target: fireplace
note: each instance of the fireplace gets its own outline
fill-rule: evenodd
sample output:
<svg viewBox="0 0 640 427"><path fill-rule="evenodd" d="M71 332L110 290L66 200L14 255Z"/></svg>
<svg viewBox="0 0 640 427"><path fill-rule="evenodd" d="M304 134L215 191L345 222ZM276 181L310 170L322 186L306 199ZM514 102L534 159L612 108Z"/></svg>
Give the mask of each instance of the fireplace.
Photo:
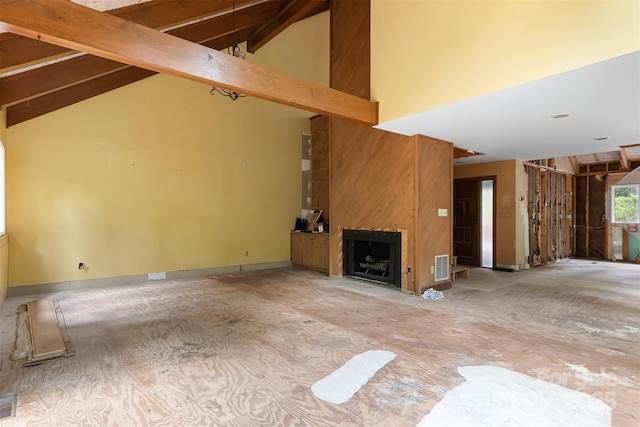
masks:
<svg viewBox="0 0 640 427"><path fill-rule="evenodd" d="M343 276L360 279L397 287L401 287L401 232L353 230L346 229L343 232Z"/></svg>

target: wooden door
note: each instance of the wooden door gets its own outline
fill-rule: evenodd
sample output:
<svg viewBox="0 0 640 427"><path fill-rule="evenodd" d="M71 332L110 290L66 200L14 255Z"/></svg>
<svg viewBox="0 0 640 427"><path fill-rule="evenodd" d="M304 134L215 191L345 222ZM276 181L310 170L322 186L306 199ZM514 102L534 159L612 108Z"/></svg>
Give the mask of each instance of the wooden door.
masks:
<svg viewBox="0 0 640 427"><path fill-rule="evenodd" d="M480 246L479 207L479 181L474 179L472 180L454 180L454 209L453 248L453 255L457 257L457 264L473 266L480 266L479 251Z"/></svg>

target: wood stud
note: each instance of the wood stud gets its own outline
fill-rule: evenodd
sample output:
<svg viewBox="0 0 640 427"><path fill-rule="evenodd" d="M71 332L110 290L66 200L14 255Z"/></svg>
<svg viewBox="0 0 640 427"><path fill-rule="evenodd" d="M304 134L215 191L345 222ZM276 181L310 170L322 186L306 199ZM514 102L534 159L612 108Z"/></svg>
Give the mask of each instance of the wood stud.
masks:
<svg viewBox="0 0 640 427"><path fill-rule="evenodd" d="M528 196L529 248L528 263L533 266L547 263L572 256L573 252L572 213L572 203L567 202L572 198L571 183L572 177L564 173L552 170L542 165L526 164L525 168L528 175Z"/></svg>

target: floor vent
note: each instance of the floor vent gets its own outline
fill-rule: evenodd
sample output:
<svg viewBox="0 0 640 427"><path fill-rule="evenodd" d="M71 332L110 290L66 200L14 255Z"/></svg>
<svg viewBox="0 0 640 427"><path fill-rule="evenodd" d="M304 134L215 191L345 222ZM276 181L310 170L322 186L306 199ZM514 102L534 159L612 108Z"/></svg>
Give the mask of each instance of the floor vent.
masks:
<svg viewBox="0 0 640 427"><path fill-rule="evenodd" d="M12 394L0 398L0 419L11 418L15 416L17 403L17 394Z"/></svg>
<svg viewBox="0 0 640 427"><path fill-rule="evenodd" d="M435 256L435 280L436 282L440 281L449 280L449 254L444 255L439 255Z"/></svg>

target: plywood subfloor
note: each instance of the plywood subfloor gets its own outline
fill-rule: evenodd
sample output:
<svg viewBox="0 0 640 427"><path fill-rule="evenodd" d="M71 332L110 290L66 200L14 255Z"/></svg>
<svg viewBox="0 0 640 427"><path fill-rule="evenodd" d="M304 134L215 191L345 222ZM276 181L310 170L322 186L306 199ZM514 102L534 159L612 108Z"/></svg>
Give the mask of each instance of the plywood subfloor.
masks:
<svg viewBox="0 0 640 427"><path fill-rule="evenodd" d="M463 382L458 366L495 365L610 400L614 426L637 426L640 421L640 312L640 266L621 264L613 275L607 264L573 261L516 273L474 269L468 279L458 279L442 300L430 301L380 286L323 276L316 272L293 268L239 273L174 281L144 282L137 285L61 292L38 297L59 300L76 356L32 367L12 369L4 362L0 371L0 395L16 392L19 396L16 417L0 422L0 426L58 426L81 425L155 426L159 425L218 426L334 425L349 426L416 426L450 389ZM310 386L343 365L355 355L373 349L392 351L397 355L347 402L334 405L314 397ZM5 361L14 342L16 307L34 297L8 297L2 310L1 350Z"/></svg>

